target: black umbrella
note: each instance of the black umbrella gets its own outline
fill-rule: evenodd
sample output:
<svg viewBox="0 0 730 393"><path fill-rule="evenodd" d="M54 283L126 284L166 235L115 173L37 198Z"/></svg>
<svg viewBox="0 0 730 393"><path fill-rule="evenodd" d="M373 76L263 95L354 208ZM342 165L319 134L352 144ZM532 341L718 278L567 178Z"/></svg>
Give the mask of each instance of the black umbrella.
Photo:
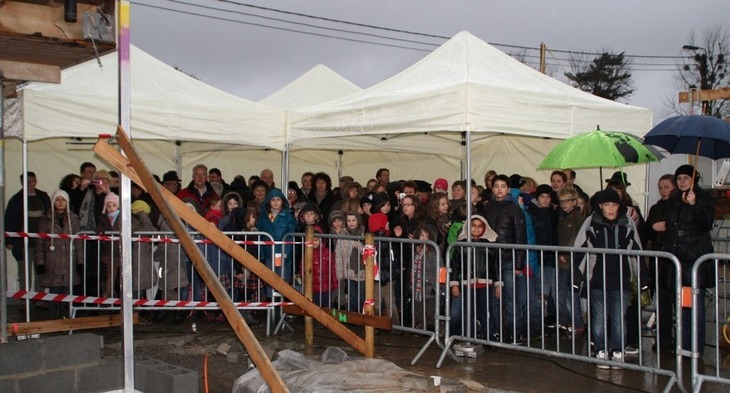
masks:
<svg viewBox="0 0 730 393"><path fill-rule="evenodd" d="M664 120L649 131L644 137L644 144L652 145L664 148L671 154L694 154L696 163L698 155L716 160L722 158L730 158L730 124L716 117L697 115L689 115L685 116L677 116Z"/></svg>

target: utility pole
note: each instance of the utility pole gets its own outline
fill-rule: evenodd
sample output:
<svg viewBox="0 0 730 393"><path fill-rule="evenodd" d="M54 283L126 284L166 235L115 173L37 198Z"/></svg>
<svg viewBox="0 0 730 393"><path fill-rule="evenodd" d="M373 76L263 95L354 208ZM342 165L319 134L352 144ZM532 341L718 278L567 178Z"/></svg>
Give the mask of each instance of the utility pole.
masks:
<svg viewBox="0 0 730 393"><path fill-rule="evenodd" d="M694 59L697 64L697 68L700 75L700 91L706 90L710 89L708 78L709 66L708 60L709 60L707 48L690 45L684 45L681 49L695 52ZM709 115L709 104L708 100L702 100L700 97L701 105L701 115ZM702 53L698 53L698 51L702 51Z"/></svg>
<svg viewBox="0 0 730 393"><path fill-rule="evenodd" d="M539 71L544 74L546 73L546 46L544 42L541 42L540 47L540 62Z"/></svg>

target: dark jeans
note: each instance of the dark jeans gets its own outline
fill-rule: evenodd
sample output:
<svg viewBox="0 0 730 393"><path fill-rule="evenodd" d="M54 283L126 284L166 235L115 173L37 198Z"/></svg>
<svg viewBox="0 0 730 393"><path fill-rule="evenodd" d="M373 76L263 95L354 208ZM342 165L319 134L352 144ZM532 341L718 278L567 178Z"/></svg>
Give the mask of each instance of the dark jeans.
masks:
<svg viewBox="0 0 730 393"><path fill-rule="evenodd" d="M499 332L499 301L495 298L494 287L480 288L470 288L462 285L460 296L456 297L452 296L450 314L450 335L455 336L459 336L466 333L466 323L471 324L471 332L470 337L489 339ZM471 296L472 306L468 315L473 318L470 320L463 320L466 308L466 301L467 291L471 291ZM479 325L475 324L478 320Z"/></svg>

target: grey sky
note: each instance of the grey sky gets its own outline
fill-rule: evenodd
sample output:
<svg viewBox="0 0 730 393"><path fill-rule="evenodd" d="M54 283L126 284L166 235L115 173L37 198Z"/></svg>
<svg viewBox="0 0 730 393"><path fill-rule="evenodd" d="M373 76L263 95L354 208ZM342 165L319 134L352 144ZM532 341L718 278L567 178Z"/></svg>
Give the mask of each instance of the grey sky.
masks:
<svg viewBox="0 0 730 393"><path fill-rule="evenodd" d="M594 52L606 49L633 55L677 56L689 54L680 50L693 28L698 36L706 29L713 26L728 28L729 0L618 0L602 1L580 0L524 0L440 1L428 0L370 1L278 0L274 1L154 0L132 0L131 17L132 43L168 64L177 66L213 86L247 99L257 101L278 90L317 64L324 64L360 87L367 88L398 73L423 57L446 40L345 25L279 13L233 4L243 3L351 22L450 37L464 29L490 43L535 47L544 41L549 49ZM630 104L652 108L656 122L667 116L664 101L677 98L678 86L670 69L672 60L636 59L634 68L635 93L627 100ZM302 34L160 9L159 7L227 19L423 49L417 50L388 47ZM328 27L383 35L434 44L427 45L359 36L240 15L233 12L247 13ZM560 80L568 67L565 54L553 53L547 57ZM503 52L516 53L521 51L498 46ZM224 13L199 6L229 9ZM636 63L669 64L665 66L640 65ZM537 63L537 59L526 59L531 63Z"/></svg>

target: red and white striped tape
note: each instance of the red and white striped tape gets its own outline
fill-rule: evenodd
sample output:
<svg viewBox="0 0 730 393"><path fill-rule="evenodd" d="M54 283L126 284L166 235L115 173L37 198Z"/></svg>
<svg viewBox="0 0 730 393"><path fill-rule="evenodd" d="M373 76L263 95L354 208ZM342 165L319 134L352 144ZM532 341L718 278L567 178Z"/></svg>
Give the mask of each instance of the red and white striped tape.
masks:
<svg viewBox="0 0 730 393"><path fill-rule="evenodd" d="M97 297L47 293L43 292L14 291L8 291L6 297L16 299L25 299L37 301L65 302L98 305L110 305L121 306L121 299L113 298ZM218 302L191 301L159 300L133 299L133 306L150 307L184 307L191 308L214 307L218 306ZM293 305L294 302L234 302L234 307L269 307Z"/></svg>
<svg viewBox="0 0 730 393"><path fill-rule="evenodd" d="M5 237L36 238L49 239L53 239L76 240L74 239L85 240L114 241L120 240L120 236L77 234L79 235L61 234L37 233L15 232L5 232ZM264 241L240 241L234 240L234 243L241 245L285 245L306 244L302 242ZM179 243L179 239L173 238L132 237L132 242L155 243ZM213 244L212 240L206 239L193 239L196 244Z"/></svg>

